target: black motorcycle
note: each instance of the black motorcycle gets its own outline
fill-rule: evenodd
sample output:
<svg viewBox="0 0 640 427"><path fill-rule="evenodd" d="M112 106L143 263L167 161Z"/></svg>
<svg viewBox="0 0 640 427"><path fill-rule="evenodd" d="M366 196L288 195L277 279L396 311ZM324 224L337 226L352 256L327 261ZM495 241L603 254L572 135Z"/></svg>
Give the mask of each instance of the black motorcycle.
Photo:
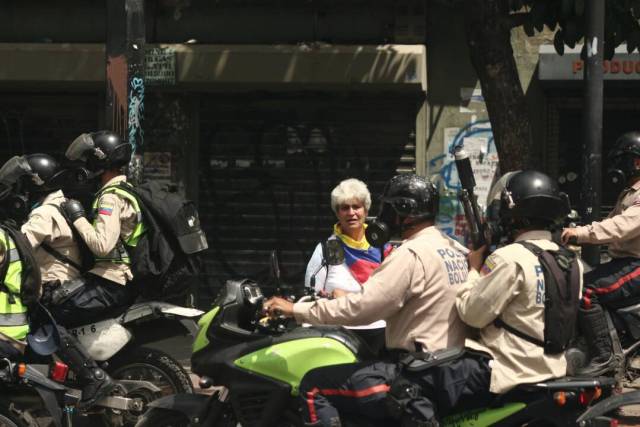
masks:
<svg viewBox="0 0 640 427"><path fill-rule="evenodd" d="M68 367L58 362L51 365L30 365L15 362L3 357L0 361L0 426L7 427L34 427L53 424L57 427L72 425L72 417L80 397L80 391L67 388L60 383L65 382Z"/></svg>

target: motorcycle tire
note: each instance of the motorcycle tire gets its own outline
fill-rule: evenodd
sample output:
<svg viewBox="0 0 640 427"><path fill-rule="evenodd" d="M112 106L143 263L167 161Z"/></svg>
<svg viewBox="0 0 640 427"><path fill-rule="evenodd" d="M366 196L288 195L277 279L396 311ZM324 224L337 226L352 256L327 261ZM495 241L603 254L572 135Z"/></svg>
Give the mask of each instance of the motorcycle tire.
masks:
<svg viewBox="0 0 640 427"><path fill-rule="evenodd" d="M135 377L136 372L136 368L145 368L152 369L155 373L162 374L171 387L171 390L163 390L163 395L186 393L193 393L194 389L190 376L178 362L165 352L155 349L144 347L132 347L118 354L110 360L107 369L108 373L115 379L145 379L155 383L154 381L146 378ZM161 388L164 386L156 384Z"/></svg>
<svg viewBox="0 0 640 427"><path fill-rule="evenodd" d="M0 427L37 427L37 423L28 421L31 417L26 412L15 409L10 401L0 400Z"/></svg>
<svg viewBox="0 0 640 427"><path fill-rule="evenodd" d="M183 413L161 408L150 408L139 420L135 427L188 427L191 421Z"/></svg>
<svg viewBox="0 0 640 427"><path fill-rule="evenodd" d="M124 413L124 426L134 426L141 415L145 412L147 404L157 399L168 395L186 393L190 394L195 392L189 375L180 364L167 354L159 350L143 347L132 347L120 353L110 360L106 370L113 379L148 380L161 389L158 393L148 393L140 390L133 392L128 396L141 399L144 404L142 411L128 411Z"/></svg>

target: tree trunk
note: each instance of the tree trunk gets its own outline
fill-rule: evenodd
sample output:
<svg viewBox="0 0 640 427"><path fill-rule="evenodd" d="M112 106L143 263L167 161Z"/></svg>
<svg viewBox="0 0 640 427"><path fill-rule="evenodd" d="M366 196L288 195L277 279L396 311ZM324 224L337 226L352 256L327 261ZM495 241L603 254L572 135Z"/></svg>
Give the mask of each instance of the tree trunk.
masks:
<svg viewBox="0 0 640 427"><path fill-rule="evenodd" d="M510 40L511 30L507 0L464 0L463 5L467 41L473 65L479 78L484 99L487 107L500 160L500 170L502 174L513 170L531 168L533 164L531 127L526 104L514 58Z"/></svg>

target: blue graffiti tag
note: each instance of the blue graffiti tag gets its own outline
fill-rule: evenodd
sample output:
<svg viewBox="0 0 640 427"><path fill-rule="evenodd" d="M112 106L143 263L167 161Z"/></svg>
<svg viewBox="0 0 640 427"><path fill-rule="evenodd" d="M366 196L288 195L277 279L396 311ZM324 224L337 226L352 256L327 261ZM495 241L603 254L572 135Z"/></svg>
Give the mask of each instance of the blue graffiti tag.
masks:
<svg viewBox="0 0 640 427"><path fill-rule="evenodd" d="M142 78L136 77L131 80L131 89L129 94L128 113L128 142L131 144L133 153L135 153L138 146L143 144L144 138L144 132L141 125L143 117L144 107L144 82Z"/></svg>
<svg viewBox="0 0 640 427"><path fill-rule="evenodd" d="M439 210L440 212L437 218L438 227L446 234L461 241L465 241L465 237L456 232L456 217L462 215L463 210L456 197L457 191L461 188L454 160L454 153L456 148L464 145L465 138L474 137L483 137L487 139L487 153L495 151L494 139L489 120L481 120L471 122L461 128L450 142L444 153L433 158L429 162L429 168L434 171L440 163L440 169L433 174L439 176L439 180L442 184Z"/></svg>

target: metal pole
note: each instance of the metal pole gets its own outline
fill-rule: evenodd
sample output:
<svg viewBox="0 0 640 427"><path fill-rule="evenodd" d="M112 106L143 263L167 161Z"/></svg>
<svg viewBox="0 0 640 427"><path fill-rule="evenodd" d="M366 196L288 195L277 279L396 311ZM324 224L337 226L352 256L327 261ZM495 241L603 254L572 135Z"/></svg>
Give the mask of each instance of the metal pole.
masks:
<svg viewBox="0 0 640 427"><path fill-rule="evenodd" d="M129 167L129 177L134 183L139 182L142 176L142 149L144 141L143 120L145 87L144 82L144 61L145 31L144 0L107 0L106 69L106 95L105 124L107 128L119 134L123 140L127 141L131 144L134 154Z"/></svg>
<svg viewBox="0 0 640 427"><path fill-rule="evenodd" d="M584 152L582 192L582 216L587 224L600 219L600 215L602 184L602 131L603 109L603 53L605 1L601 0L587 0L585 12L585 30L586 58L584 70L584 97L583 130ZM584 246L583 251L583 258L592 265L597 265L600 261L599 246Z"/></svg>

